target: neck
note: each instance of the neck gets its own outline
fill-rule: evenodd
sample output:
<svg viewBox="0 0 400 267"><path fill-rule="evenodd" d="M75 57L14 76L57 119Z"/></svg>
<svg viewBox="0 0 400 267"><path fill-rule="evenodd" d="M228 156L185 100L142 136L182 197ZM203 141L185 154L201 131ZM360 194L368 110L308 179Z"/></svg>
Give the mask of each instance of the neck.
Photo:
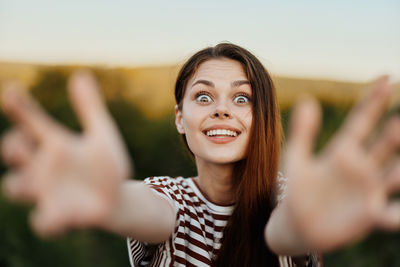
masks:
<svg viewBox="0 0 400 267"><path fill-rule="evenodd" d="M233 164L218 164L206 162L196 159L197 170L198 172L198 177L195 178L200 188L209 200L217 204L222 205L229 205L233 204L235 200L234 196L232 178L233 168Z"/></svg>

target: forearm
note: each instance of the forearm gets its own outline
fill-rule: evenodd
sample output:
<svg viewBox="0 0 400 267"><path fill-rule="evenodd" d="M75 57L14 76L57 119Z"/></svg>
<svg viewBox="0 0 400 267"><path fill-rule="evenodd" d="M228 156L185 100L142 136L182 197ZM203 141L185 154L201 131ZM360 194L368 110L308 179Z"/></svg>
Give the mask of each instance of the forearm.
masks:
<svg viewBox="0 0 400 267"><path fill-rule="evenodd" d="M175 225L175 212L168 201L155 194L147 185L139 181L128 181L123 184L118 195L118 199L115 204L111 216L107 216L107 219L102 222L100 227L106 230L125 236L129 236L138 240L153 243L161 242L168 239L172 233Z"/></svg>
<svg viewBox="0 0 400 267"><path fill-rule="evenodd" d="M288 209L283 202L273 211L269 220L266 225L264 233L266 242L269 248L274 252L279 255L288 255L292 256L303 255L308 253L312 250L305 240L300 236L299 231L292 222Z"/></svg>

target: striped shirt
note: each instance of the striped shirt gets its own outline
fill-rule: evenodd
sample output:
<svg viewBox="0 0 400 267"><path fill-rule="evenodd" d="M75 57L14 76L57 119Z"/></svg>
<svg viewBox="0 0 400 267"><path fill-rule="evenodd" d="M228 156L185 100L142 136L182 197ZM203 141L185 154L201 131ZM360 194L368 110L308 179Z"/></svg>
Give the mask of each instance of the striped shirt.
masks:
<svg viewBox="0 0 400 267"><path fill-rule="evenodd" d="M150 177L143 181L150 186L156 194L168 200L173 207L176 213L176 219L175 230L172 236L165 242L158 244L149 244L129 238L127 239L131 266L134 267L178 266L176 267L191 266L212 266L213 261L220 250L223 231L235 206L225 206L217 205L206 198L193 178ZM301 266L294 263L290 257L280 256L279 260L281 267L292 266ZM283 197L285 186L285 178L279 176L278 180L280 197Z"/></svg>

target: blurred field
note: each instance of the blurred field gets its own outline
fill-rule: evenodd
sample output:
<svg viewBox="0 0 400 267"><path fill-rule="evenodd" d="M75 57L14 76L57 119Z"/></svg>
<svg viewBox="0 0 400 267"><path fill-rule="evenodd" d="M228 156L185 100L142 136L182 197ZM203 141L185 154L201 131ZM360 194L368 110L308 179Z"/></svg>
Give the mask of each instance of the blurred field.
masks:
<svg viewBox="0 0 400 267"><path fill-rule="evenodd" d="M173 66L162 66L135 68L116 68L94 67L96 71L102 74L98 76L101 80L104 92L107 98L123 97L137 106L150 118L156 118L172 111L175 104L173 94L175 80L180 66L176 65ZM283 110L291 106L296 99L305 94L312 95L322 102L331 105L341 107L347 107L352 104L365 93L364 89L366 84L362 83L313 79L274 76L273 79L275 83L280 104ZM0 84L7 80L13 79L18 80L29 88L37 82L40 73L48 69L55 69L69 73L73 70L83 66L47 66L0 62ZM395 96L393 97L392 104L400 102L400 84L397 84Z"/></svg>
<svg viewBox="0 0 400 267"><path fill-rule="evenodd" d="M175 129L173 109L174 105L173 88L179 66L168 66L133 68L115 68L95 67L91 68L98 78L109 109L117 124L123 137L135 170L135 179L158 175L182 176L186 177L195 175L196 171L193 162L183 148L181 141ZM124 238L95 230L81 230L48 240L41 239L33 234L28 224L28 218L31 207L17 205L4 199L0 190L0 267L45 267L49 266L68 267L84 267L97 266L106 267L129 266L128 254ZM339 127L352 104L366 92L363 88L366 84L335 81L306 79L276 76L272 78L276 84L279 100L281 105L283 126L287 130L287 122L290 115L290 107L298 97L304 94L314 95L321 103L323 111L323 124L316 146L316 150L322 147ZM28 88L42 106L55 118L72 130L79 131L80 127L67 98L66 86L68 77L73 70L82 66L48 66L8 63L0 63L0 84L8 80L18 80ZM389 234L376 232L363 241L324 255L324 266L331 267L351 266L356 267L400 267L400 233ZM400 112L400 86L396 85L396 95L392 98L392 104L396 106L393 112ZM0 136L11 126L0 112ZM0 160L0 174L7 170Z"/></svg>

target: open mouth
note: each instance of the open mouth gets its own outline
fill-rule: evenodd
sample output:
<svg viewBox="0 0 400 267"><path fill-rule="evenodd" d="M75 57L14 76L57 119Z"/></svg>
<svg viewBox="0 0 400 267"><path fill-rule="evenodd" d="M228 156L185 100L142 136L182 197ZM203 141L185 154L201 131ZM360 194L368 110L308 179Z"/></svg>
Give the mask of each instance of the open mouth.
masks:
<svg viewBox="0 0 400 267"><path fill-rule="evenodd" d="M235 137L239 135L240 133L240 132L232 130L222 129L214 129L212 130L208 130L204 132L207 136L212 137Z"/></svg>

